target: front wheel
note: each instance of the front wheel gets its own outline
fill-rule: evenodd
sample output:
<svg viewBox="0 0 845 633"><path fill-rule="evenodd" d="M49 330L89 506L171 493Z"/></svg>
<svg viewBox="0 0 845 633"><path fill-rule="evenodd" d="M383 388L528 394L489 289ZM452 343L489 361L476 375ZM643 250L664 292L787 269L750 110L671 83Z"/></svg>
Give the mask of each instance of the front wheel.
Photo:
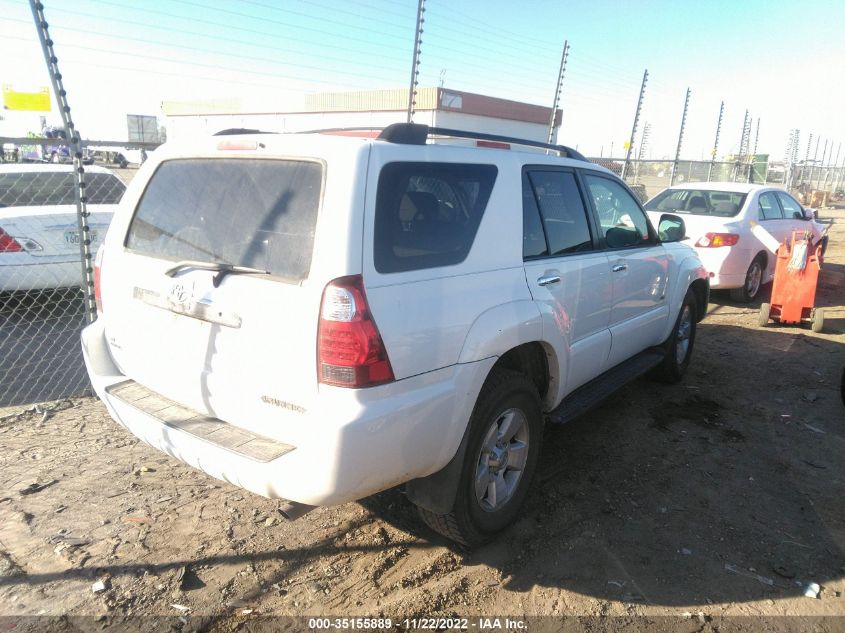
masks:
<svg viewBox="0 0 845 633"><path fill-rule="evenodd" d="M461 468L457 494L451 511L445 514L437 514L418 506L419 515L431 528L450 539L468 546L480 545L492 539L496 534L514 521L527 493L535 468L542 438L543 424L539 398L535 385L522 374L508 370L494 369L484 384L470 420L469 440L465 457Z"/></svg>
<svg viewBox="0 0 845 633"><path fill-rule="evenodd" d="M655 368L655 376L667 383L674 383L680 381L689 366L696 336L696 300L693 292L690 288L685 296L672 332L663 345L665 355L662 364Z"/></svg>
<svg viewBox="0 0 845 633"><path fill-rule="evenodd" d="M762 285L764 269L762 260L759 255L750 265L747 271L743 287L730 290L731 298L736 301L744 303L748 303L754 300L758 294Z"/></svg>

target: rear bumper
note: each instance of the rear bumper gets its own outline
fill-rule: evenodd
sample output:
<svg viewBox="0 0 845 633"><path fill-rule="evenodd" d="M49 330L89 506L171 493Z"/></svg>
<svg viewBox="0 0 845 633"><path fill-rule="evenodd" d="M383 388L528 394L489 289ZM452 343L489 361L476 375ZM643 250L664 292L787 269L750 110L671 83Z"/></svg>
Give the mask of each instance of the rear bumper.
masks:
<svg viewBox="0 0 845 633"><path fill-rule="evenodd" d="M694 247L701 261L709 275L711 289L726 289L742 287L745 282L745 277L753 255L750 250L731 247L708 248Z"/></svg>
<svg viewBox="0 0 845 633"><path fill-rule="evenodd" d="M380 387L360 390L321 387L319 404L302 417L301 424L313 429L279 457L265 461L251 457L226 442L201 437L169 424L155 413L146 412L114 395L115 387L128 380L111 360L101 320L82 331L82 348L88 372L95 390L112 417L132 433L152 446L212 476L269 498L280 498L315 506L338 504L358 499L438 470L449 461L457 449L481 385L495 359L454 366ZM235 434L243 430L227 424Z"/></svg>

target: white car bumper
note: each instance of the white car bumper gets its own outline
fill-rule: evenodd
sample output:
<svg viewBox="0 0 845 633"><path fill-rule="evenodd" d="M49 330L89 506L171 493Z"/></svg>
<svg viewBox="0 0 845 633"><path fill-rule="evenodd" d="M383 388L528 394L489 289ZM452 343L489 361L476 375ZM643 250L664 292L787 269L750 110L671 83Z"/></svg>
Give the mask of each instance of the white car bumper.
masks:
<svg viewBox="0 0 845 633"><path fill-rule="evenodd" d="M358 499L438 470L451 459L461 440L477 394L495 359L454 366L374 388L359 390L321 387L318 406L302 415L301 423L314 431L279 457L264 461L231 444L230 436L244 433L243 429L217 421L225 427L218 441L213 435L201 437L167 422L163 413L149 413L114 395L115 387L128 380L111 360L101 322L97 321L82 331L82 344L85 361L94 388L113 418L135 435L152 446L212 476L270 498L280 498L315 506L338 504Z"/></svg>
<svg viewBox="0 0 845 633"><path fill-rule="evenodd" d="M0 292L13 292L39 290L55 288L82 287L82 272L79 256L37 257L25 253L6 253L0 254Z"/></svg>
<svg viewBox="0 0 845 633"><path fill-rule="evenodd" d="M710 277L710 289L725 289L738 288L744 285L747 272L754 254L756 254L749 249L725 246L716 248L694 247Z"/></svg>

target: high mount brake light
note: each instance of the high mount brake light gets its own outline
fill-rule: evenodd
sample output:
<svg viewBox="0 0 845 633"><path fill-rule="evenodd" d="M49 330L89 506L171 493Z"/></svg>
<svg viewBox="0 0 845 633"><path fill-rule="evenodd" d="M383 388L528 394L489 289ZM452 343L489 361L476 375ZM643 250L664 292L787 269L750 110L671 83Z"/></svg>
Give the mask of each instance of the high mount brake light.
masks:
<svg viewBox="0 0 845 633"><path fill-rule="evenodd" d="M318 332L318 381L324 384L347 387L367 387L390 382L395 379L383 341L367 304L362 275L355 275L332 280L324 290L321 305Z"/></svg>
<svg viewBox="0 0 845 633"><path fill-rule="evenodd" d="M738 243L739 239L739 235L730 233L707 233L695 243L695 246L700 247L713 248L725 246L732 246Z"/></svg>

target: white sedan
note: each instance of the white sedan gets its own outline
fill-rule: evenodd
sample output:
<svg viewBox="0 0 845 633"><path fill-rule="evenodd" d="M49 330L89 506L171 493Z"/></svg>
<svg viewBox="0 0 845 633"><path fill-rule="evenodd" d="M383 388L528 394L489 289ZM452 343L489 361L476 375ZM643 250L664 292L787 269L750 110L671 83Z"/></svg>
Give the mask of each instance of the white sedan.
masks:
<svg viewBox="0 0 845 633"><path fill-rule="evenodd" d="M663 191L646 203L645 208L655 226L663 213L679 214L685 221L687 238L685 242L694 247L709 274L712 289L729 289L732 299L747 303L755 299L762 285L773 279L776 257L752 231L756 222L780 243L789 240L793 230L811 232L814 242L826 239L823 226L816 222L812 210L804 209L797 200L784 190L769 186L724 182L700 182L673 186Z"/></svg>
<svg viewBox="0 0 845 633"><path fill-rule="evenodd" d="M73 167L69 165L21 164L0 165L0 292L26 291L81 286L82 282ZM124 183L107 169L88 165L85 169L86 193L92 251L96 250L104 237L115 209L125 190Z"/></svg>

